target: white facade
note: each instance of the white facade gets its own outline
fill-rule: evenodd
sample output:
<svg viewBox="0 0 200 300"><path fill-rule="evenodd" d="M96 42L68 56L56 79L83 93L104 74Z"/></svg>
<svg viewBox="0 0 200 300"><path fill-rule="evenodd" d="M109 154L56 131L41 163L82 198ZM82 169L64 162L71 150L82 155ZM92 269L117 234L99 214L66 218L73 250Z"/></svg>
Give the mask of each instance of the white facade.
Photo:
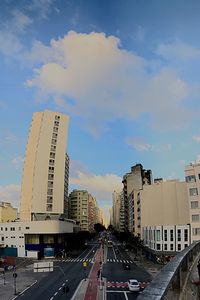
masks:
<svg viewBox="0 0 200 300"><path fill-rule="evenodd" d="M65 221L50 220L46 221L42 221L20 222L14 222L0 223L0 247L8 247L17 248L18 257L23 257L27 256L25 249L25 237L29 235L52 234L73 233L74 228L76 223L71 220Z"/></svg>
<svg viewBox="0 0 200 300"><path fill-rule="evenodd" d="M66 141L68 126L68 116L55 112L46 110L43 112L38 112L34 113L28 139L25 158L21 190L20 209L20 221L30 221L48 218L59 218L60 215L64 213L64 192L65 180L66 150Z"/></svg>
<svg viewBox="0 0 200 300"><path fill-rule="evenodd" d="M189 165L185 167L185 177L187 186L187 190L189 205L189 209L190 221L191 227L192 241L199 241L200 239L200 161L198 162L192 163Z"/></svg>
<svg viewBox="0 0 200 300"><path fill-rule="evenodd" d="M190 225L165 225L163 226L149 226L143 227L143 231L144 245L153 250L160 252L179 252L186 248L190 243L191 239L190 230Z"/></svg>

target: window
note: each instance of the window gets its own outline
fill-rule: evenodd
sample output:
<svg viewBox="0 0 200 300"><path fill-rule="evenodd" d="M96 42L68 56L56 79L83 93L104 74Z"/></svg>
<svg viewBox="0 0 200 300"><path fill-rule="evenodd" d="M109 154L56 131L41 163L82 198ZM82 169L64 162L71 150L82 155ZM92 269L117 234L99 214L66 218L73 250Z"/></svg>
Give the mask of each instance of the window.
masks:
<svg viewBox="0 0 200 300"><path fill-rule="evenodd" d="M177 231L177 236L178 234L177 239L179 241L181 241L181 230L179 228Z"/></svg>
<svg viewBox="0 0 200 300"><path fill-rule="evenodd" d="M198 195L198 191L197 188L190 188L189 191L189 195L192 196L197 196Z"/></svg>
<svg viewBox="0 0 200 300"><path fill-rule="evenodd" d="M53 187L53 181L48 181L48 187Z"/></svg>
<svg viewBox="0 0 200 300"><path fill-rule="evenodd" d="M27 230L31 228L29 227L25 227L26 230L27 228Z"/></svg>
<svg viewBox="0 0 200 300"><path fill-rule="evenodd" d="M60 116L58 115L56 115L55 118L55 120L60 120Z"/></svg>
<svg viewBox="0 0 200 300"><path fill-rule="evenodd" d="M53 131L56 132L58 132L58 128L57 127L53 127Z"/></svg>
<svg viewBox="0 0 200 300"><path fill-rule="evenodd" d="M47 203L52 203L53 201L53 197L51 196L47 196Z"/></svg>
<svg viewBox="0 0 200 300"><path fill-rule="evenodd" d="M51 151L56 151L56 145L51 145Z"/></svg>
<svg viewBox="0 0 200 300"><path fill-rule="evenodd" d="M54 126L59 126L59 122L58 121L54 121Z"/></svg>
<svg viewBox="0 0 200 300"><path fill-rule="evenodd" d="M184 229L184 241L188 241L188 229Z"/></svg>
<svg viewBox="0 0 200 300"><path fill-rule="evenodd" d="M53 195L53 189L49 189L48 187L47 192L48 195Z"/></svg>
<svg viewBox="0 0 200 300"><path fill-rule="evenodd" d="M174 245L172 244L170 244L170 250L173 251L174 247Z"/></svg>
<svg viewBox="0 0 200 300"><path fill-rule="evenodd" d="M52 137L56 139L58 135L58 134L53 132Z"/></svg>
<svg viewBox="0 0 200 300"><path fill-rule="evenodd" d="M52 139L51 143L54 145L57 143L57 139Z"/></svg>
<svg viewBox="0 0 200 300"><path fill-rule="evenodd" d="M50 158L55 158L55 153L54 152L50 152Z"/></svg>
<svg viewBox="0 0 200 300"><path fill-rule="evenodd" d="M47 204L46 208L48 212L49 211L52 211L52 204Z"/></svg>
<svg viewBox="0 0 200 300"><path fill-rule="evenodd" d="M173 241L174 239L173 230L170 230L170 241Z"/></svg>
<svg viewBox="0 0 200 300"><path fill-rule="evenodd" d="M164 244L164 250L167 251L167 244Z"/></svg>
<svg viewBox="0 0 200 300"><path fill-rule="evenodd" d="M7 231L7 227L5 227L5 231Z"/></svg>
<svg viewBox="0 0 200 300"><path fill-rule="evenodd" d="M193 215L192 216L192 222L199 222L199 214L195 214Z"/></svg>
<svg viewBox="0 0 200 300"><path fill-rule="evenodd" d="M2 237L1 240L4 241L4 237Z"/></svg>
<svg viewBox="0 0 200 300"><path fill-rule="evenodd" d="M195 175L190 175L192 176L186 176L185 178L186 182L196 182L196 178Z"/></svg>
<svg viewBox="0 0 200 300"><path fill-rule="evenodd" d="M187 248L188 246L188 244L184 244L184 247Z"/></svg>
<svg viewBox="0 0 200 300"><path fill-rule="evenodd" d="M164 230L164 241L167 241L167 230Z"/></svg>
<svg viewBox="0 0 200 300"><path fill-rule="evenodd" d="M181 244L178 244L178 251L181 251Z"/></svg>
<svg viewBox="0 0 200 300"><path fill-rule="evenodd" d="M199 180L200 178L200 174L198 174Z"/></svg>
<svg viewBox="0 0 200 300"><path fill-rule="evenodd" d="M3 231L3 227L1 227L1 231Z"/></svg>
<svg viewBox="0 0 200 300"><path fill-rule="evenodd" d="M19 227L18 230L21 231L21 227Z"/></svg>
<svg viewBox="0 0 200 300"><path fill-rule="evenodd" d="M159 241L160 241L160 230L156 230L156 240Z"/></svg>
<svg viewBox="0 0 200 300"><path fill-rule="evenodd" d="M157 251L158 250L162 249L161 248L160 246L162 245L158 244L156 246Z"/></svg>
<svg viewBox="0 0 200 300"><path fill-rule="evenodd" d="M191 209L195 209L198 208L198 201L191 201Z"/></svg>
<svg viewBox="0 0 200 300"><path fill-rule="evenodd" d="M200 235L200 228L192 228L192 233L195 237L195 235Z"/></svg>

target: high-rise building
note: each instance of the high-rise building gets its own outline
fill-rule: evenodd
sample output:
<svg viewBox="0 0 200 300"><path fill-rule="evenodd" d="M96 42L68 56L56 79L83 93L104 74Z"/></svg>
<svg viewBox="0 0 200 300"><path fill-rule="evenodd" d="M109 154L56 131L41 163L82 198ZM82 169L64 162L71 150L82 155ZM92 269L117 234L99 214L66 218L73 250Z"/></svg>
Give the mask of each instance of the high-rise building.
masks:
<svg viewBox="0 0 200 300"><path fill-rule="evenodd" d="M46 110L43 112L37 112L33 114L32 123L30 128L25 157L22 182L21 190L20 209L20 217L21 221L31 221L38 220L59 219L64 212L68 185L66 182L68 169L66 166L67 164L66 148L68 125L68 116L59 113Z"/></svg>
<svg viewBox="0 0 200 300"><path fill-rule="evenodd" d="M189 204L189 211L191 230L192 242L200 240L200 161L195 161L197 162L191 163L185 167L185 178L187 186L187 192Z"/></svg>
<svg viewBox="0 0 200 300"><path fill-rule="evenodd" d="M79 226L80 226L81 230L85 231L89 231L88 212L88 205L89 193L85 190L73 190L69 195L69 218L76 221Z"/></svg>
<svg viewBox="0 0 200 300"><path fill-rule="evenodd" d="M121 197L121 192L114 191L112 194L112 199L113 203L112 208L112 224L116 230L119 230L120 226L120 213Z"/></svg>
<svg viewBox="0 0 200 300"><path fill-rule="evenodd" d="M135 164L137 165L131 167L131 172L127 173L123 176L123 189L124 211L124 230L126 231L133 232L135 231L134 218L134 213L135 211L133 205L134 204L133 193L134 190L142 190L143 186L143 185L152 183L152 174L151 170L145 170L141 164Z"/></svg>

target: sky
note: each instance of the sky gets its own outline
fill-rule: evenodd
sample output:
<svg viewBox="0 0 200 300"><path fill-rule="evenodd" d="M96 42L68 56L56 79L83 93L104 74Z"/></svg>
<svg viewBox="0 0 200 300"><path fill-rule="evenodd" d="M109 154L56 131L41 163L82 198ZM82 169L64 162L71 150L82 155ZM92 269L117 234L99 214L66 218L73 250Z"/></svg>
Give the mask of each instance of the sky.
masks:
<svg viewBox="0 0 200 300"><path fill-rule="evenodd" d="M22 172L28 133L33 113L47 109L67 114L70 118L67 145L67 151L70 157L70 189L86 189L96 198L99 205L106 213L112 204L112 191L122 189L122 177L137 163L141 163L145 169L152 169L153 178L175 179L184 180L184 166L196 160L199 156L200 138L199 118L200 108L200 1L170 0L166 1L154 0L149 1L141 0L33 0L1 0L0 19L0 123L1 131L0 154L0 201L10 201L15 207L19 207Z"/></svg>

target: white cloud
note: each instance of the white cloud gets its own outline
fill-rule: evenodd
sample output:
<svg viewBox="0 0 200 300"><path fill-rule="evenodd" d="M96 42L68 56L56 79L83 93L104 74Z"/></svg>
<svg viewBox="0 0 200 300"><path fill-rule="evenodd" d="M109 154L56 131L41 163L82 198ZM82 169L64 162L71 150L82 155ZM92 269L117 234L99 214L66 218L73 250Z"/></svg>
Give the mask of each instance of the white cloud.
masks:
<svg viewBox="0 0 200 300"><path fill-rule="evenodd" d="M127 138L126 137L125 142L136 150L140 152L146 151L159 152L171 151L171 144L167 143L169 144L149 144L143 141L142 139L138 138Z"/></svg>
<svg viewBox="0 0 200 300"><path fill-rule="evenodd" d="M196 135L195 135L192 137L195 142L200 143L200 136Z"/></svg>
<svg viewBox="0 0 200 300"><path fill-rule="evenodd" d="M19 208L19 202L21 186L20 185L10 184L11 185L1 186L0 187L0 201L8 202L10 203L15 207Z"/></svg>
<svg viewBox="0 0 200 300"><path fill-rule="evenodd" d="M11 161L15 168L15 169L19 170L20 169L21 170L23 165L24 159L24 158L20 156L17 156L13 158L12 161Z"/></svg>
<svg viewBox="0 0 200 300"><path fill-rule="evenodd" d="M122 188L122 178L114 174L95 175L88 171L87 167L86 167L81 163L78 161L74 161L71 163L70 161L70 186L76 186L77 189L86 189L90 193L97 198L97 201L103 201L105 206L105 202L111 206L112 197L112 193L116 190L121 190Z"/></svg>
<svg viewBox="0 0 200 300"><path fill-rule="evenodd" d="M62 38L56 40L52 39L49 47L45 46L39 42L35 43L32 50L27 56L30 60L42 62L42 66L34 70L34 76L27 81L28 87L37 87L41 94L51 96L56 99L64 99L66 102L67 111L75 115L80 115L84 118L87 129L91 131L99 131L107 125L110 120L119 118L133 120L140 117L141 115L146 114L151 125L158 129L168 129L179 128L185 125L186 110L182 103L187 97L189 92L189 88L186 82L182 80L175 70L168 68L162 68L156 71L152 69L156 66L133 53L122 49L118 38L111 36L106 37L104 33L98 33L82 34L71 31ZM73 104L70 102L73 98Z"/></svg>
<svg viewBox="0 0 200 300"><path fill-rule="evenodd" d="M156 53L168 60L179 61L181 60L186 61L200 58L200 51L199 49L182 42L182 41L177 40L172 43L164 44L160 44L157 48Z"/></svg>

